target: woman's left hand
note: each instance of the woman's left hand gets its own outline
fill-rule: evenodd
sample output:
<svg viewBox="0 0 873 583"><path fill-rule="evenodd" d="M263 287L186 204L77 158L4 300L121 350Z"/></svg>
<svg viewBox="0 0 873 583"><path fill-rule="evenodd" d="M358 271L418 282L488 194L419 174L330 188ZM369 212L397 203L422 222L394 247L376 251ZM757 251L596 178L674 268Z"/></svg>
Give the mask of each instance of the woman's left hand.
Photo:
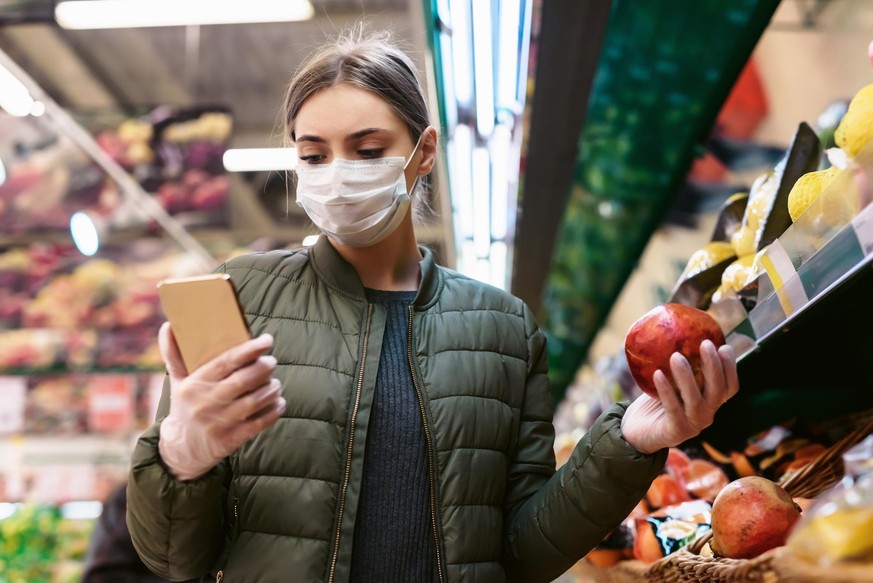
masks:
<svg viewBox="0 0 873 583"><path fill-rule="evenodd" d="M680 353L674 353L671 358L670 365L674 385L663 371L657 370L652 378L659 394L657 399L645 394L633 401L625 413L621 425L624 439L640 453L653 453L664 448L676 446L697 435L712 423L715 413L719 407L738 392L739 387L734 349L726 344L717 350L711 341L706 340L700 346L704 382L702 387L698 386L689 363Z"/></svg>

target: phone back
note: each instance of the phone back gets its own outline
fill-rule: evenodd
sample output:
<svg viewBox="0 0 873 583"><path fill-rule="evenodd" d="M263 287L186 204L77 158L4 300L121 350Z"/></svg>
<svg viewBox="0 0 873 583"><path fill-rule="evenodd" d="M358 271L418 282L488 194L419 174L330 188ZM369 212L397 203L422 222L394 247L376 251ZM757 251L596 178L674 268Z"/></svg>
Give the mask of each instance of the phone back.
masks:
<svg viewBox="0 0 873 583"><path fill-rule="evenodd" d="M162 307L169 321L184 362L189 374L223 352L250 339L251 335L229 274L212 274L211 275L163 280L158 285L158 292Z"/></svg>

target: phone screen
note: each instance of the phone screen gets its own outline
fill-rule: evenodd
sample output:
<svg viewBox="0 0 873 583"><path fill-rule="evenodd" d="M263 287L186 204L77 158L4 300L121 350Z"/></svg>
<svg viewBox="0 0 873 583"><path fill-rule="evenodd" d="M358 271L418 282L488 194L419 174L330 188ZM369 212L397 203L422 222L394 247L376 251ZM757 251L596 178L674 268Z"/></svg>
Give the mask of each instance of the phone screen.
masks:
<svg viewBox="0 0 873 583"><path fill-rule="evenodd" d="M158 292L162 307L169 321L183 360L189 373L227 350L244 342L252 337L230 276L226 274L212 274L198 277L166 279L158 283Z"/></svg>

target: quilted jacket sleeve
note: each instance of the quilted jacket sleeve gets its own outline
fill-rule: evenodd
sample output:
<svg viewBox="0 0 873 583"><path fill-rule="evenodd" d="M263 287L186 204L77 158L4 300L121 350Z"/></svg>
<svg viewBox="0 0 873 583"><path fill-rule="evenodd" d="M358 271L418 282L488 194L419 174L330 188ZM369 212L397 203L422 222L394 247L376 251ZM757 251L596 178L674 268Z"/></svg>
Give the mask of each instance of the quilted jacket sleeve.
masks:
<svg viewBox="0 0 873 583"><path fill-rule="evenodd" d="M528 376L517 447L510 467L506 506L504 557L505 572L512 581L551 581L564 572L619 524L642 497L666 461L666 450L650 455L640 454L623 439L620 426L627 403L613 405L599 418L577 445L568 462L555 473L554 433L544 337L529 311L525 310L525 323L529 352Z"/></svg>
<svg viewBox="0 0 873 583"><path fill-rule="evenodd" d="M164 386L156 423L140 437L133 452L128 485L127 523L134 546L144 563L156 574L173 581L199 578L213 566L221 551L224 538L224 512L226 492L224 482L227 469L224 462L197 480L179 481L170 474L161 462L158 449L160 422L166 416L169 406L169 383L167 379Z"/></svg>

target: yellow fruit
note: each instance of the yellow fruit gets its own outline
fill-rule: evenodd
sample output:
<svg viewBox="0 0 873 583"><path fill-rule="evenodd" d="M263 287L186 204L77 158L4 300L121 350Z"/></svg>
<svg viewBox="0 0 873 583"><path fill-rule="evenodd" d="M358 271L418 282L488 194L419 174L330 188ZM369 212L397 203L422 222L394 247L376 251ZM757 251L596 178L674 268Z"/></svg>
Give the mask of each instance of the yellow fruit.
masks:
<svg viewBox="0 0 873 583"><path fill-rule="evenodd" d="M870 560L873 556L873 539L869 535L873 526L873 508L842 508L831 514L816 516L799 526L789 539L788 545L793 553L814 563L825 558L825 563L851 559L863 559Z"/></svg>
<svg viewBox="0 0 873 583"><path fill-rule="evenodd" d="M752 253L740 257L726 268L722 275L721 285L725 290L736 292L743 288L750 280L754 278L755 273L753 267L756 254Z"/></svg>
<svg viewBox="0 0 873 583"><path fill-rule="evenodd" d="M799 217L832 181L837 174L839 169L832 167L825 170L816 171L807 173L799 178L790 191L787 202L789 214L794 222Z"/></svg>
<svg viewBox="0 0 873 583"><path fill-rule="evenodd" d="M686 279L702 271L704 271L736 255L735 254L733 247L729 242L715 241L707 244L692 255L682 275L681 279Z"/></svg>
<svg viewBox="0 0 873 583"><path fill-rule="evenodd" d="M835 143L850 156L854 158L873 137L873 83L861 89L853 98L846 113L835 132Z"/></svg>
<svg viewBox="0 0 873 583"><path fill-rule="evenodd" d="M755 241L756 237L756 229L748 226L743 226L731 237L731 243L737 256L739 257L754 254L756 249Z"/></svg>

